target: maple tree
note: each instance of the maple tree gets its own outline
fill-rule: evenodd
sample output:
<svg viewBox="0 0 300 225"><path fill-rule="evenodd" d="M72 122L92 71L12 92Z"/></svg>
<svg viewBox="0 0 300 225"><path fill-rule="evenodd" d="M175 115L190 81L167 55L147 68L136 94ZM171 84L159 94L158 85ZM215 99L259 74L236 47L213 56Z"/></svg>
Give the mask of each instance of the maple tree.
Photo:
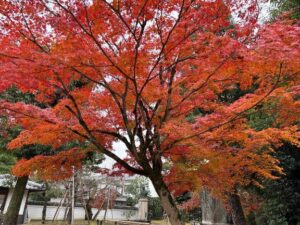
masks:
<svg viewBox="0 0 300 225"><path fill-rule="evenodd" d="M103 188L98 191L95 196L92 205L93 207L99 209L111 209L114 207L117 196L117 191L113 189L109 189ZM105 218L104 219L105 221Z"/></svg>
<svg viewBox="0 0 300 225"><path fill-rule="evenodd" d="M291 110L287 116L291 102L282 102L285 97L282 96L271 98L271 103L260 104L245 114L243 118L246 122L248 128L241 130L245 133L232 134L232 124L228 128L222 127L221 133L217 133L211 136L209 140L213 145L203 151L199 155L199 150L195 149L188 151L183 155L177 155L172 157L176 164L168 175L166 179L170 187L179 194L185 191L198 191L204 188L209 188L217 198L222 200L229 207L234 221L234 216L242 215L244 217L242 208L240 201L239 193L244 192L246 187L250 187L263 188L267 179L277 179L287 173L280 166L280 161L274 156L277 148L283 144L290 143L290 145L299 146L299 134L285 130L286 120L290 118L294 122L287 122L295 125L299 123L299 115L294 116ZM192 199L184 204L184 208L189 209L190 205L195 201ZM292 99L297 99L298 94L295 93L288 97ZM253 209L257 209L258 205L252 204ZM199 142L198 148L203 149ZM192 123L194 118L189 118ZM192 208L197 206L192 204ZM243 222L246 224L245 217ZM230 100L233 94L231 92ZM296 131L299 129L295 126Z"/></svg>
<svg viewBox="0 0 300 225"><path fill-rule="evenodd" d="M14 149L14 151L9 151L6 147L9 142L16 137L22 131L22 127L19 125L17 120L11 116L9 112L1 111L0 118L1 123L0 136L0 147L2 160L5 160L2 167L6 174L14 173L18 176L15 183L12 197L4 217L5 224L16 224L18 219L18 215L21 204L28 180L29 175L39 176L45 180L59 180L64 179L72 175L74 167L82 166L78 162L85 158L85 153L81 150L79 154L77 154L75 149L68 150L72 147L70 145L63 148L53 151L50 146L34 145L25 145L18 149ZM23 102L36 105L42 108L42 105L35 101L33 93L23 93L14 86L0 94L0 98L12 103ZM73 157L77 155L77 159L73 160L66 160L66 155L69 156L71 151ZM26 165L31 165L27 167ZM59 165L57 162L58 159Z"/></svg>
<svg viewBox="0 0 300 225"><path fill-rule="evenodd" d="M231 193L237 183L244 184L254 180L244 175L254 171L264 177L271 177L271 171L279 169L267 150L260 155L255 154L256 150L271 145L279 145L283 139L296 144L300 135L294 122L299 118L299 72L300 46L299 39L300 29L298 25L289 21L279 21L259 27L257 20L259 11L255 1L155 0L135 1L131 0L95 1L74 0L70 1L58 0L17 1L7 0L0 3L1 50L0 54L1 92L14 84L22 90L34 93L38 101L45 104L46 108L20 103L14 104L2 101L0 108L16 118L24 128L20 135L8 144L11 149L25 145L36 144L50 145L56 148L75 140L91 143L102 153L116 161L119 172L128 172L146 176L152 181L172 224L183 224L171 191L174 186L171 181L190 184L180 186L181 190L191 187L191 178L196 178L192 185L206 181L214 187L220 186ZM270 100L278 102L276 109L281 126L258 131L250 127L245 116L253 109ZM22 162L15 169L16 174L39 167L38 157L36 161ZM124 160L112 146L114 141L120 141L126 146L128 155ZM220 101L220 96L239 88L242 94L230 101ZM212 171L211 176L195 172L193 164L203 163L206 171ZM164 172L162 164L166 161L171 161L171 169ZM74 158L71 151L65 158L71 162ZM190 165L184 170L180 170L180 165ZM235 16L236 23L231 22L231 14ZM169 181L163 178L170 174ZM63 162L57 160L57 167Z"/></svg>

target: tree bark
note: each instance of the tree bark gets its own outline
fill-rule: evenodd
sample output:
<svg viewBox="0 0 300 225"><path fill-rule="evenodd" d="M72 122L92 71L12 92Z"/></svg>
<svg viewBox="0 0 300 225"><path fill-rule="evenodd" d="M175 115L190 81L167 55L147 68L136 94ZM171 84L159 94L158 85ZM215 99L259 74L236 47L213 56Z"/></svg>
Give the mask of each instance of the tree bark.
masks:
<svg viewBox="0 0 300 225"><path fill-rule="evenodd" d="M182 225L184 224L181 218L181 216L180 212L177 207L174 199L163 180L160 176L160 178L156 176L153 178L151 178L151 180L156 191L159 196L162 205L168 217L171 224L174 225Z"/></svg>
<svg viewBox="0 0 300 225"><path fill-rule="evenodd" d="M73 214L72 209L72 207L70 206L69 205L67 214L66 219L68 224L71 224L72 218L72 212Z"/></svg>
<svg viewBox="0 0 300 225"><path fill-rule="evenodd" d="M98 209L96 213L93 217L92 219L94 222L97 218L97 217L99 214L101 210L102 209Z"/></svg>
<svg viewBox="0 0 300 225"><path fill-rule="evenodd" d="M86 211L85 220L92 220L93 216L91 203L93 199L89 198L87 201L86 206L85 205Z"/></svg>
<svg viewBox="0 0 300 225"><path fill-rule="evenodd" d="M232 214L232 218L234 225L247 225L244 213L242 207L239 195L235 193L230 195L230 200L229 198Z"/></svg>
<svg viewBox="0 0 300 225"><path fill-rule="evenodd" d="M26 188L26 185L28 180L28 176L23 176L25 177L19 177L17 180L12 196L11 200L9 204L8 209L4 217L4 225L16 225L18 220L18 216L24 193Z"/></svg>
<svg viewBox="0 0 300 225"><path fill-rule="evenodd" d="M45 224L46 222L47 205L47 201L48 203L46 195L46 189L43 193L43 198L44 204L43 202L42 217L42 224Z"/></svg>

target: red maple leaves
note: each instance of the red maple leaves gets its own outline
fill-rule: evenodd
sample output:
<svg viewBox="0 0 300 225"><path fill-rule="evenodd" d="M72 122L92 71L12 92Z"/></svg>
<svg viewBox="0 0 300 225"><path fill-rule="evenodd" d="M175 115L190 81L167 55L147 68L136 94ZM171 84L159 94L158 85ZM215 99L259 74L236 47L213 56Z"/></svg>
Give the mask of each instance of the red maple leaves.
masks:
<svg viewBox="0 0 300 225"><path fill-rule="evenodd" d="M85 1L67 2L58 0L49 5L47 1L21 2L8 1L2 2L0 12L5 19L0 22L2 29L0 59L1 91L14 84L21 89L35 93L38 100L47 104L48 109L37 109L27 105L2 103L2 108L11 112L24 112L20 119L25 130L9 146L14 147L32 143L49 144L57 147L75 139L90 142L101 152L114 159L126 170L152 178L164 176L162 164L167 161L172 162L171 172L182 176L171 175L168 179L183 179L187 175L203 184L209 181L212 187L221 187L227 191L237 184L243 185L253 181L248 175L255 172L262 177L270 177L273 170L280 171L270 153L269 147L285 140L297 144L299 136L298 128L294 126L299 120L299 100L298 96L300 47L300 30L298 25L280 22L258 26L255 1L249 1L246 8L244 1L188 1L182 0L162 1L156 0L134 1L96 1L90 4ZM249 126L247 117L251 112L270 102L276 102L277 106L270 109L277 114L277 121L280 126L258 131ZM130 153L125 161L111 148L114 141L122 141ZM187 118L198 110L202 112L191 121ZM238 89L242 94L236 97L227 94ZM266 151L257 155L258 150L265 147ZM235 14L236 23L228 19Z"/></svg>

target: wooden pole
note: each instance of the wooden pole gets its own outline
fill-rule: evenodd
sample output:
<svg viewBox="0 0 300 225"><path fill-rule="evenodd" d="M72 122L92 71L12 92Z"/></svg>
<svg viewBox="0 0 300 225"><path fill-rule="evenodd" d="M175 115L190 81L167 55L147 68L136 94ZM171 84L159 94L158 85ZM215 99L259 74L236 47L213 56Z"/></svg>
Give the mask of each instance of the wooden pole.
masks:
<svg viewBox="0 0 300 225"><path fill-rule="evenodd" d="M83 205L87 219L88 223L88 225L90 225L90 219L93 219L89 217L89 215L86 204L87 204L87 203L84 198L84 188L82 183L82 179L80 177L79 179L79 183L81 192L80 196L81 200L81 204Z"/></svg>
<svg viewBox="0 0 300 225"><path fill-rule="evenodd" d="M72 200L71 205L71 225L74 225L74 217L75 201L75 170L73 166L73 170L72 183L72 197L71 202Z"/></svg>
<svg viewBox="0 0 300 225"><path fill-rule="evenodd" d="M61 206L62 208L63 203L64 203L68 193L68 190L66 190L66 191L57 208L53 217L51 224L53 224L55 219L56 219L57 216L59 212L60 208Z"/></svg>

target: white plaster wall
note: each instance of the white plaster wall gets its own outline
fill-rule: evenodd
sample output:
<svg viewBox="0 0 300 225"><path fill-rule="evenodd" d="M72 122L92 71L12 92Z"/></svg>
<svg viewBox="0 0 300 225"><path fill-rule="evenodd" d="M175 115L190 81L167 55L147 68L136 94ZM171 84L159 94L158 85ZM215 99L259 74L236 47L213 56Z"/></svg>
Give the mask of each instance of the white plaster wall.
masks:
<svg viewBox="0 0 300 225"><path fill-rule="evenodd" d="M41 220L42 218L42 212L43 206L33 205L27 205L28 213L28 218L31 220ZM126 214L127 212L127 215L129 210L121 209L115 209L111 210L108 210L106 217L106 219L111 220L109 219L120 220L126 220ZM84 219L85 215L85 211L84 208L80 207L75 207L75 210L74 219L80 220L78 219ZM57 206L47 206L46 220L52 220L57 209ZM58 220L63 220L66 208L61 206L57 217L55 218ZM104 216L105 210L101 210L101 211L98 216L97 219L101 220ZM133 215L130 219L132 220L137 219L137 210L134 210ZM93 213L93 215L95 215L97 211L97 209L92 209Z"/></svg>
<svg viewBox="0 0 300 225"><path fill-rule="evenodd" d="M27 198L28 194L28 190L25 190L22 200L19 212L19 215L23 215L25 205L26 205ZM15 189L9 189L9 190L6 201L3 213L6 213L10 202L12 197L13 191Z"/></svg>
<svg viewBox="0 0 300 225"><path fill-rule="evenodd" d="M9 191L7 195L6 204L5 202L4 212L2 213L6 213L9 205L9 201L10 202L12 197L13 189L9 189Z"/></svg>
<svg viewBox="0 0 300 225"><path fill-rule="evenodd" d="M139 199L138 206L138 219L141 220L147 220L148 208L148 199L144 198L146 199Z"/></svg>
<svg viewBox="0 0 300 225"><path fill-rule="evenodd" d="M23 215L27 200L28 196L28 190L25 190L25 193L24 193L20 208L19 213L19 215Z"/></svg>

